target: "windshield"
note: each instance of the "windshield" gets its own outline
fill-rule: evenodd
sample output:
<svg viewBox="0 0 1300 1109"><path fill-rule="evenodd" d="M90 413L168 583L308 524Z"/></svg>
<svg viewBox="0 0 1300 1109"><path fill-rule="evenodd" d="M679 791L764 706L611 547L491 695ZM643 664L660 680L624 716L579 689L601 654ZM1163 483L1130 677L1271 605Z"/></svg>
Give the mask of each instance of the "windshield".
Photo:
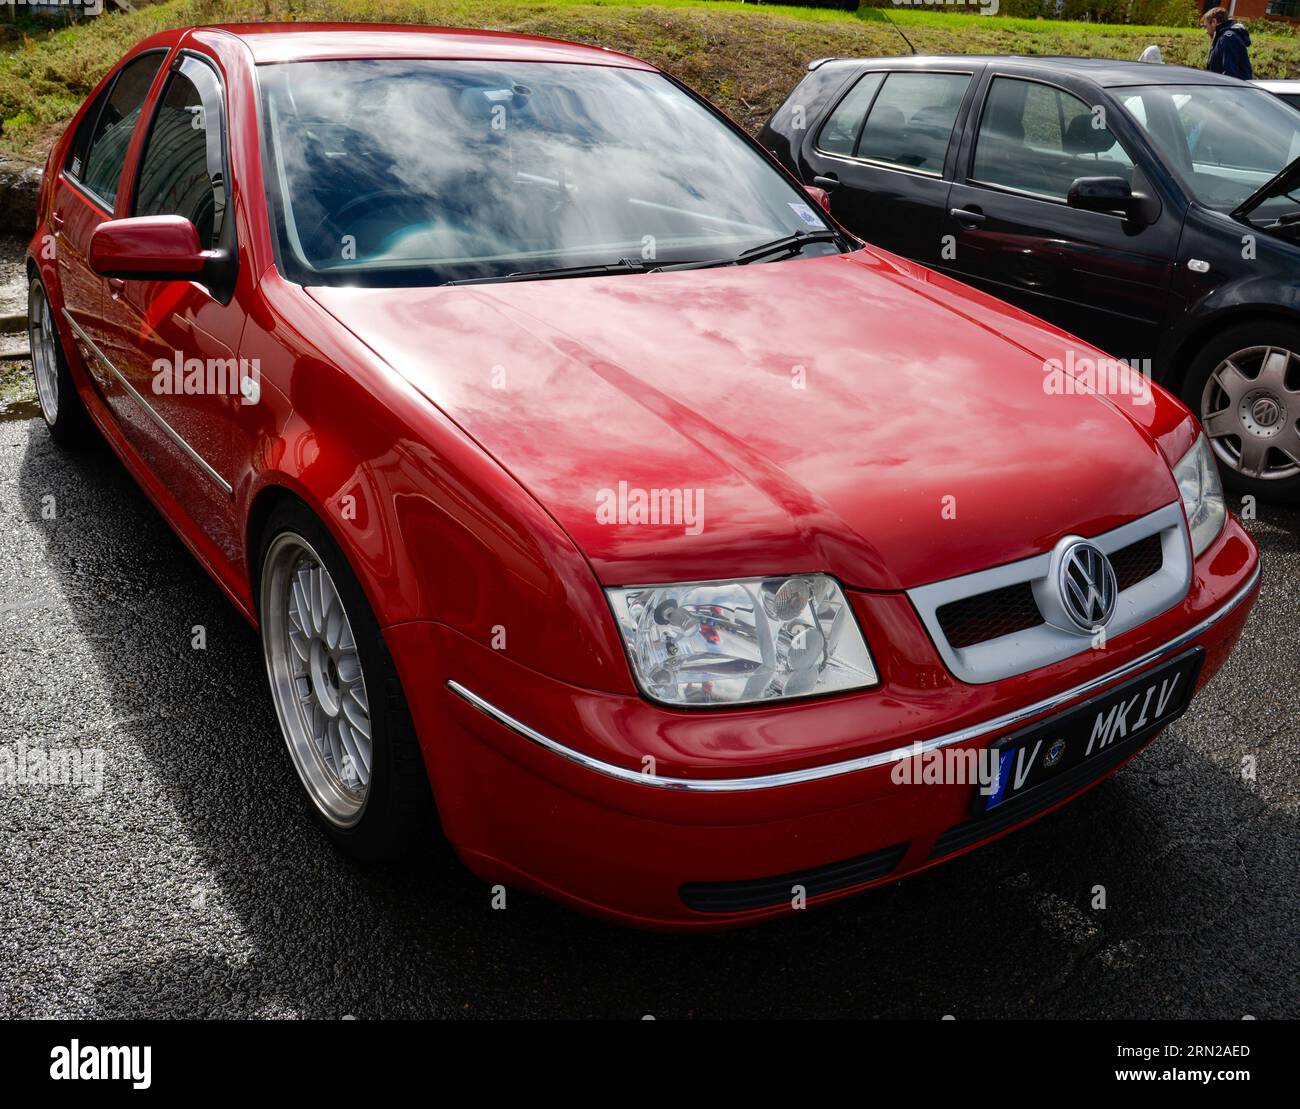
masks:
<svg viewBox="0 0 1300 1109"><path fill-rule="evenodd" d="M614 67L521 62L344 60L294 63L260 67L270 200L285 275L306 284L423 285L627 262L637 268L722 258L801 232L825 233L829 227L809 199L721 120L659 73ZM816 242L797 248L808 255L837 252L834 243Z"/></svg>
<svg viewBox="0 0 1300 1109"><path fill-rule="evenodd" d="M1239 87L1213 85L1143 87L1117 90L1126 109L1145 130L1164 159L1204 206L1230 213L1300 155L1300 113L1268 92L1243 84ZM1300 204L1284 195L1265 202L1254 214L1265 218L1295 211Z"/></svg>

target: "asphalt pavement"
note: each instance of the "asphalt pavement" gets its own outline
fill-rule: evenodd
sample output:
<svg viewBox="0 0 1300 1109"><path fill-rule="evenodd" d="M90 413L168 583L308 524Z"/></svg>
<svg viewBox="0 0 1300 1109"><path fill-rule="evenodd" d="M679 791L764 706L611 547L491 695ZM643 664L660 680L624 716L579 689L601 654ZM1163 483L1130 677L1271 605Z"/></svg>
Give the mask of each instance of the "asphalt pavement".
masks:
<svg viewBox="0 0 1300 1109"><path fill-rule="evenodd" d="M1300 608L1300 513L1263 506L1249 526L1264 550L1265 589L1233 658L1186 715L1119 775L1067 808L1000 842L907 881L771 925L709 937L652 935L598 923L523 893L511 893L505 912L445 848L406 867L367 870L341 859L311 823L272 716L256 639L103 445L79 455L59 451L27 407L13 405L0 420L0 746L11 753L62 750L82 783L0 785L0 1017L813 1017L1295 1017L1300 1014L1300 662L1295 635ZM192 649L195 626L205 628L206 649ZM1254 780L1242 775L1245 757L1254 756Z"/></svg>

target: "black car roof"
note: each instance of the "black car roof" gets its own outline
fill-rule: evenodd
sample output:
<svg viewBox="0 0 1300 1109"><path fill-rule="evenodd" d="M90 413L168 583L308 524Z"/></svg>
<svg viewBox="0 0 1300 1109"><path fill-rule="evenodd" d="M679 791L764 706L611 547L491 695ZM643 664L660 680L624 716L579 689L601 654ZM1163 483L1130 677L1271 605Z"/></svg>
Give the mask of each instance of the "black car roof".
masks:
<svg viewBox="0 0 1300 1109"><path fill-rule="evenodd" d="M1237 79L1188 67L1101 58L1058 56L980 55L954 54L949 55L843 58L825 58L821 64L841 62L857 65L886 65L890 67L940 68L958 63L992 64L1041 75L1066 73L1090 80L1103 87L1119 87L1139 85L1229 85L1237 87L1253 87Z"/></svg>

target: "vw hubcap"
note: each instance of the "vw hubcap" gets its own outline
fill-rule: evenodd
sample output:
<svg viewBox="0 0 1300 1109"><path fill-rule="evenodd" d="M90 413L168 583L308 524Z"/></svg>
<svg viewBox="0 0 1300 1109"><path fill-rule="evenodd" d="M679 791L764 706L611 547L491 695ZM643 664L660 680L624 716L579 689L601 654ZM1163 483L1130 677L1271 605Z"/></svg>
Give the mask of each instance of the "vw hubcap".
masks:
<svg viewBox="0 0 1300 1109"><path fill-rule="evenodd" d="M1201 397L1201 420L1217 457L1224 465L1249 478L1276 480L1300 476L1300 356L1282 347L1260 346L1240 350L1221 362L1207 381Z"/></svg>
<svg viewBox="0 0 1300 1109"><path fill-rule="evenodd" d="M33 371L39 404L43 415L48 423L52 424L57 420L59 399L58 394L58 366L56 350L56 339L50 307L43 286L39 280L32 280L29 289L29 312L28 329Z"/></svg>
<svg viewBox="0 0 1300 1109"><path fill-rule="evenodd" d="M373 760L371 719L364 677L351 625L333 579L312 546L296 533L283 533L270 545L262 577L262 634L273 698L284 735L297 770L314 803L331 824L349 828L360 819L369 790Z"/></svg>

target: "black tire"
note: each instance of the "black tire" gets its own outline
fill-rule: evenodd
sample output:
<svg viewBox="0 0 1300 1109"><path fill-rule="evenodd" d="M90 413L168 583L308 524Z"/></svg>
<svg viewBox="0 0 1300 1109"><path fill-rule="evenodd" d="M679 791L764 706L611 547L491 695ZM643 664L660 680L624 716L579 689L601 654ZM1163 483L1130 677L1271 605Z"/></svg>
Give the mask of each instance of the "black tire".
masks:
<svg viewBox="0 0 1300 1109"><path fill-rule="evenodd" d="M1291 352L1294 356L1285 379L1285 388L1277 392L1286 414L1278 419L1282 428L1288 420L1294 428L1300 425L1300 326L1277 320L1260 320L1234 326L1215 336L1202 348L1190 364L1180 390L1181 398L1205 426L1216 406L1211 395L1216 389L1207 389L1213 374L1231 355L1269 346ZM1300 469L1295 475L1266 478L1244 474L1225 453L1239 456L1242 436L1248 434L1243 423L1241 433L1235 437L1229 436L1215 451L1224 484L1239 495L1250 494L1261 500L1290 504L1300 503ZM1272 469L1281 466L1279 452L1273 449L1268 456ZM1252 358L1242 358L1242 370L1249 376L1252 369ZM1216 438L1207 425L1206 431L1213 445Z"/></svg>
<svg viewBox="0 0 1300 1109"><path fill-rule="evenodd" d="M438 842L439 832L430 785L415 730L392 658L367 600L343 552L317 517L299 501L285 501L271 513L259 544L257 594L265 657L268 651L263 572L267 567L267 556L281 535L295 535L307 540L329 573L350 623L369 700L372 750L369 784L359 818L344 828L323 813L295 759L295 766L314 818L336 845L353 858L368 862L389 861L422 853ZM277 700L271 668L267 667L273 703ZM292 745L281 721L281 730L292 756Z"/></svg>
<svg viewBox="0 0 1300 1109"><path fill-rule="evenodd" d="M84 447L92 437L94 429L72 377L69 364L58 329L53 320L53 308L40 276L32 276L29 281L28 336L31 347L32 369L42 416L53 440L64 448ZM43 380L38 358L43 359L52 354L53 364L50 374ZM43 345L40 316L42 312L48 313L49 343Z"/></svg>

